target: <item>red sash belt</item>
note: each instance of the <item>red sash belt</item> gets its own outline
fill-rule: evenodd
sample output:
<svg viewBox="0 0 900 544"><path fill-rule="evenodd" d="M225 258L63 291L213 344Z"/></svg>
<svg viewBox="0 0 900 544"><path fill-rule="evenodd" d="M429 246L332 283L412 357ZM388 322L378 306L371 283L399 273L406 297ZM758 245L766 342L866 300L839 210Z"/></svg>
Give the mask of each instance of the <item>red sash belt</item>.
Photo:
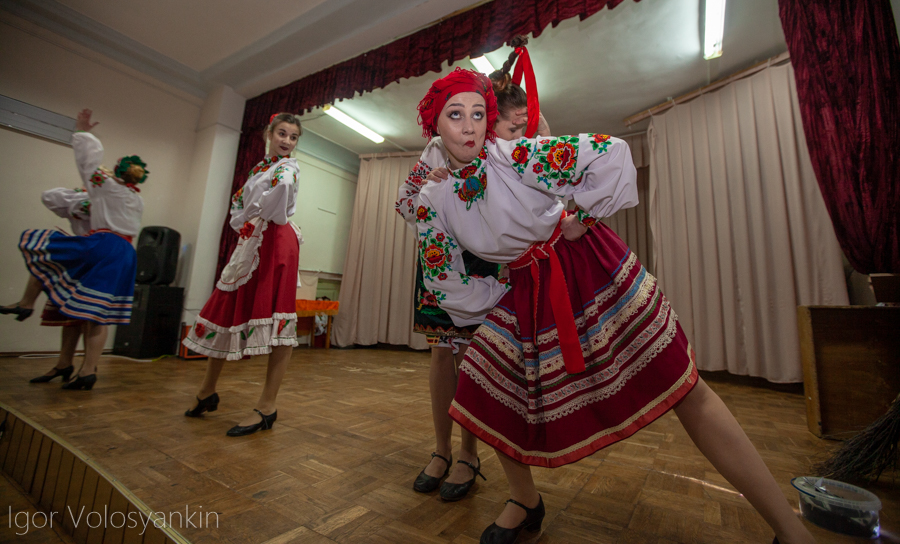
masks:
<svg viewBox="0 0 900 544"><path fill-rule="evenodd" d="M88 234L88 236L93 234L102 232L115 234L116 235L131 243L133 242L133 237L131 236L121 234L113 231L109 229L97 229L91 230Z"/></svg>
<svg viewBox="0 0 900 544"><path fill-rule="evenodd" d="M537 343L537 317L538 295L540 287L538 261L548 258L550 265L549 299L557 329L561 351L568 374L577 374L585 371L585 362L575 324L575 320L562 268L554 246L562 234L558 224L550 239L545 242L532 244L526 252L508 266L512 269L519 269L529 265L534 284L535 344ZM564 211L562 217L566 216Z"/></svg>

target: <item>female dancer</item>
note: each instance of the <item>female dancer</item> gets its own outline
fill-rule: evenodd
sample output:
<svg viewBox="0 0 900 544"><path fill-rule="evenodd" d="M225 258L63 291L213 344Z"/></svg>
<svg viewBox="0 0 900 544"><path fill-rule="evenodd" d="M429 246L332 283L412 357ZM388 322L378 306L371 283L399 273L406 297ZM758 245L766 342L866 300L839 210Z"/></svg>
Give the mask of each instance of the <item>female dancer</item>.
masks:
<svg viewBox="0 0 900 544"><path fill-rule="evenodd" d="M437 444L430 463L420 472L413 485L414 490L425 493L432 492L440 486L440 497L447 501L456 501L465 497L479 476L483 478L477 453L477 442L473 434L462 427L460 451L457 464L452 471L451 438L453 422L448 413L456 389L458 377L457 369L472 336L480 323L456 327L445 311L441 310L434 296L425 288L421 262L417 261L414 325L414 332L426 334L431 348L431 360L429 378L433 419ZM493 129L501 139L511 140L520 138L525 129L527 120L527 96L521 87L511 82L510 70L518 55L514 50L501 68L490 75L498 105L498 116ZM394 208L414 227L416 219L415 209L406 202L426 180L439 181L447 177L449 170L442 166L432 170L429 164L446 164L448 156L440 137L431 140L422 157L400 190L400 199ZM468 252L463 252L464 269L469 276L498 278L499 266L480 259ZM537 134L549 137L549 128L542 115ZM527 45L527 38L522 37L511 44L515 49Z"/></svg>
<svg viewBox="0 0 900 544"><path fill-rule="evenodd" d="M509 480L512 497L497 520L483 532L481 542L514 542L523 530L537 537L544 515L543 502L534 485L529 465L555 467L574 462L639 430L672 408L692 439L723 476L743 494L772 527L782 542L813 542L745 434L719 398L698 376L693 352L666 298L624 243L596 219L636 204L636 173L624 141L598 134L494 142L495 97L486 79L478 73L459 70L434 83L418 109L427 134L439 130L450 157L451 181L424 185L417 198L424 211L417 227L426 285L457 325L486 317L466 353L450 416L496 450ZM467 277L458 264L462 248L490 261L510 263L510 284L506 287L494 279ZM578 214L565 217L557 195L571 196L579 207Z"/></svg>
<svg viewBox="0 0 900 544"><path fill-rule="evenodd" d="M301 230L288 220L295 213L299 170L297 159L289 158L301 134L300 118L290 113L280 113L272 116L263 136L269 145L267 156L250 171L248 181L232 198L230 225L241 235L239 241L214 290L183 343L192 350L209 356L206 373L193 406L184 413L189 417L197 417L216 410L219 402L216 385L226 360L239 360L246 355L269 354L265 385L253 413L228 431L227 436L244 436L260 430L271 429L277 417L276 398L294 346L298 345L296 338L297 319L295 305L299 265L299 246L302 242Z"/></svg>
<svg viewBox="0 0 900 544"><path fill-rule="evenodd" d="M56 366L43 375L30 380L30 383L47 383L59 375L65 383L74 370L73 360L82 331L82 321L70 318L60 313L57 306L48 300L45 304L41 317L41 326L62 326L60 354ZM87 192L81 188L70 189L66 188L56 188L42 192L41 199L43 204L57 215L68 219L74 235L79 236L89 235L91 229L90 222L90 202Z"/></svg>
<svg viewBox="0 0 900 544"><path fill-rule="evenodd" d="M91 389L96 381L96 366L106 341L108 323L127 324L130 320L136 270L136 253L131 244L133 238L139 231L143 205L138 186L146 180L148 170L137 155L120 158L113 172L101 166L103 148L99 140L89 132L98 123L91 123L92 110L84 109L77 117L72 143L78 168L91 201L90 236L67 236L55 230L27 230L22 235L19 246L31 275L22 298L18 303L0 308L0 313L17 315L17 320L22 321L32 314L35 301L43 289L62 315L82 321L86 356L77 375L63 385L64 389Z"/></svg>

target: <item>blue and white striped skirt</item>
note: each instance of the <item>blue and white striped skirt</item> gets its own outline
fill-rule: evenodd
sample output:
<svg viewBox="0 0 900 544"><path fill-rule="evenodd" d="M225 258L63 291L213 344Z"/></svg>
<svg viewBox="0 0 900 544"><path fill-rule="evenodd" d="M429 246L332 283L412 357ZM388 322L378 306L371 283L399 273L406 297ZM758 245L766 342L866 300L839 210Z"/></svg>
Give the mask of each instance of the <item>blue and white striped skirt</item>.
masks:
<svg viewBox="0 0 900 544"><path fill-rule="evenodd" d="M130 322L136 273L136 253L132 245L124 238L111 232L97 232L89 236L67 236L58 231L33 229L23 232L19 246L30 273L40 281L44 291L62 314L72 318L92 321L103 324L126 324Z"/></svg>

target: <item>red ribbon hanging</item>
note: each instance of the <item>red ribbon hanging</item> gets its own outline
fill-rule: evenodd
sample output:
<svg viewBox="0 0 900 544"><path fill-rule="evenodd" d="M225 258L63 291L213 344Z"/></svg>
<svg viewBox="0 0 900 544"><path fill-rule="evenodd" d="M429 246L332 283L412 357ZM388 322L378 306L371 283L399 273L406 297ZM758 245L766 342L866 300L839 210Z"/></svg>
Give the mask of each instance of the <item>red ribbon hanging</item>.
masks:
<svg viewBox="0 0 900 544"><path fill-rule="evenodd" d="M520 85L524 74L526 87L528 116L528 121L524 137L533 138L536 134L540 118L540 110L538 94L534 72L527 49L524 47L519 47L515 49L518 57L512 78L513 83Z"/></svg>

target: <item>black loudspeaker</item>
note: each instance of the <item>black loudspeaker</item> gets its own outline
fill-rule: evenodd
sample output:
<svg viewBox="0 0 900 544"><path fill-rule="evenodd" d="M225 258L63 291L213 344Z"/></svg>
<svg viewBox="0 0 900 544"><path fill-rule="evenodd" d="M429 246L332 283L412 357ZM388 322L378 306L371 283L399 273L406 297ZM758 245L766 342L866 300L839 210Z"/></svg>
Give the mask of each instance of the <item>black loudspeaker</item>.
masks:
<svg viewBox="0 0 900 544"><path fill-rule="evenodd" d="M137 268L136 283L140 284L161 285L168 285L175 279L180 241L180 234L176 231L167 227L151 226L142 229L138 238L137 251Z"/></svg>
<svg viewBox="0 0 900 544"><path fill-rule="evenodd" d="M135 286L134 299L130 324L117 327L112 354L135 358L151 358L169 354L173 355L177 353L177 346L180 339L180 332L183 304L184 288L141 284Z"/></svg>

